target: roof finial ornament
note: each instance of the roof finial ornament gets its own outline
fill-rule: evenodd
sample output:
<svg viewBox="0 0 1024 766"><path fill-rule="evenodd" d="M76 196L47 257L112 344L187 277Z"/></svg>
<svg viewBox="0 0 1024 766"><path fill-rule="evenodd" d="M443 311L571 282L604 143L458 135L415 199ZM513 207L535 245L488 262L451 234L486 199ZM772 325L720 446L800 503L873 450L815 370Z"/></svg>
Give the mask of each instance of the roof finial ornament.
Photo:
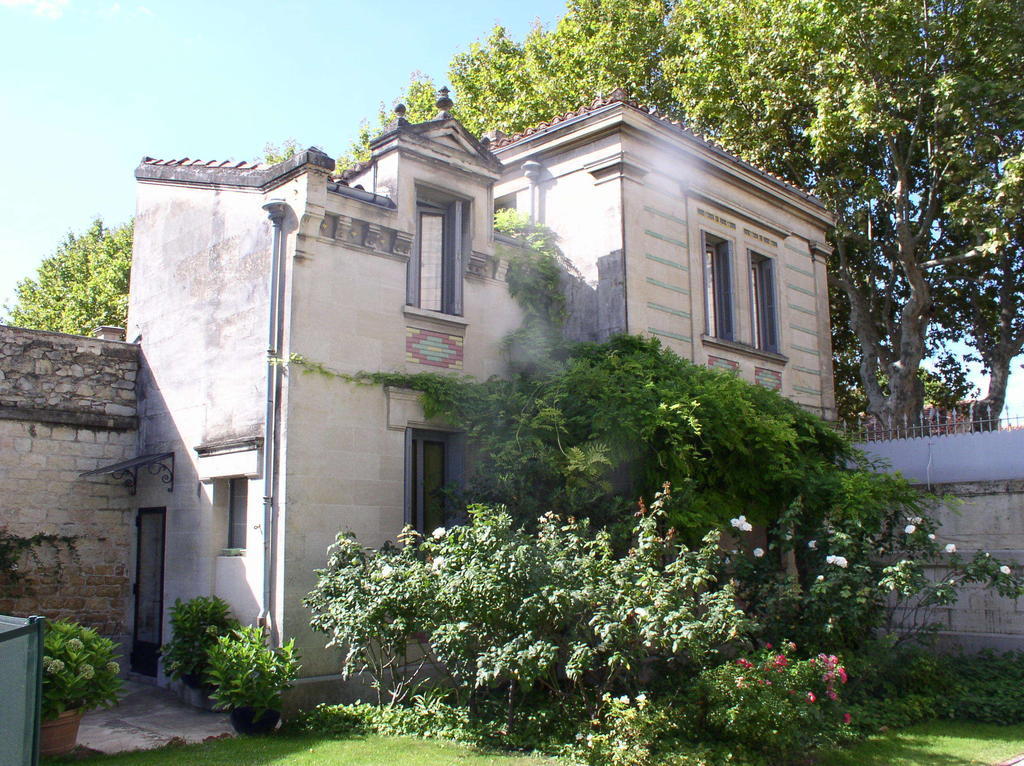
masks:
<svg viewBox="0 0 1024 766"><path fill-rule="evenodd" d="M398 126L408 124L406 118L407 108L403 103L399 103L394 106L393 111L396 117L396 122Z"/></svg>
<svg viewBox="0 0 1024 766"><path fill-rule="evenodd" d="M450 90L444 85L438 92L438 97L435 105L439 110L438 119L447 119L451 117L450 112L454 104L452 100L449 96Z"/></svg>

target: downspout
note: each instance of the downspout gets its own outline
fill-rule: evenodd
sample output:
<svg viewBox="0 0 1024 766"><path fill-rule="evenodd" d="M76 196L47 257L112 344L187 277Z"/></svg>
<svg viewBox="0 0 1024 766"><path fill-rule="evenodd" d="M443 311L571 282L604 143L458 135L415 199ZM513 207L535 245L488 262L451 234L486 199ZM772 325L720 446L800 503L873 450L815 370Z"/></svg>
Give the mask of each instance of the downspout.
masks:
<svg viewBox="0 0 1024 766"><path fill-rule="evenodd" d="M282 309L284 249L283 221L288 208L284 200L274 199L263 205L273 226L273 235L269 287L269 306L266 387L266 403L263 454L264 504L263 536L264 540L263 575L263 597L258 622L269 630L271 644L277 645L277 630L272 617L273 586L276 567L276 543L277 505L276 501L278 409L281 375L280 353L283 341L283 313Z"/></svg>

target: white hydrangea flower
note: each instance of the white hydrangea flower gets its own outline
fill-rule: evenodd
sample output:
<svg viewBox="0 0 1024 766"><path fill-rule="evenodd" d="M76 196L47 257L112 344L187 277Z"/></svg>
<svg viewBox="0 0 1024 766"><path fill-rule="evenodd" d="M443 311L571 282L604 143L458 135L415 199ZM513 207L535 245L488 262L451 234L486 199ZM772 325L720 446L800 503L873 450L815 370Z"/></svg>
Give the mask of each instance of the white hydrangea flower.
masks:
<svg viewBox="0 0 1024 766"><path fill-rule="evenodd" d="M77 652L83 650L84 646L81 640L77 638L72 638L67 641L67 646L72 650Z"/></svg>
<svg viewBox="0 0 1024 766"><path fill-rule="evenodd" d="M950 543L945 546L945 552L950 554L955 553L957 549L955 544Z"/></svg>
<svg viewBox="0 0 1024 766"><path fill-rule="evenodd" d="M1005 565L1004 565L1000 567L1000 572L1005 575L1009 575L1011 574L1011 570L1009 566Z"/></svg>
<svg viewBox="0 0 1024 766"><path fill-rule="evenodd" d="M915 533L917 529L915 524L911 523L905 527L904 532L909 535Z"/></svg>
<svg viewBox="0 0 1024 766"><path fill-rule="evenodd" d="M807 545L808 545L808 548L813 550L817 548L817 541L815 540L810 540Z"/></svg>
<svg viewBox="0 0 1024 766"><path fill-rule="evenodd" d="M444 537L446 533L446 529L442 526L435 529L432 533L432 537L435 539L440 539Z"/></svg>
<svg viewBox="0 0 1024 766"><path fill-rule="evenodd" d="M764 551L762 548L758 547L753 550L753 554L755 558L760 558L764 556Z"/></svg>

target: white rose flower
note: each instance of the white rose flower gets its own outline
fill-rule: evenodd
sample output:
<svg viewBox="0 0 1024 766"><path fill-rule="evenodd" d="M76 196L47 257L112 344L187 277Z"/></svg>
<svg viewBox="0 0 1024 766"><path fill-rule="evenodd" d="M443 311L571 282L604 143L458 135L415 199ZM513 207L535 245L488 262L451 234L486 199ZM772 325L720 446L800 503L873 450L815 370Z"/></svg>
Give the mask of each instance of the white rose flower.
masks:
<svg viewBox="0 0 1024 766"><path fill-rule="evenodd" d="M808 548L813 550L817 548L817 541L815 540L810 540L807 545L808 545Z"/></svg>
<svg viewBox="0 0 1024 766"><path fill-rule="evenodd" d="M446 533L446 529L442 526L435 529L432 533L432 537L435 539L440 539L444 537Z"/></svg>
<svg viewBox="0 0 1024 766"><path fill-rule="evenodd" d="M823 582L825 578L824 577L823 575L818 575L816 579L817 582Z"/></svg>
<svg viewBox="0 0 1024 766"><path fill-rule="evenodd" d="M443 568L446 562L445 556L438 556L433 560L432 565L433 570L439 570Z"/></svg>
<svg viewBox="0 0 1024 766"><path fill-rule="evenodd" d="M909 524L905 527L904 532L909 535L914 533L917 529L916 525L912 524Z"/></svg>
<svg viewBox="0 0 1024 766"><path fill-rule="evenodd" d="M826 562L840 567L841 568L848 568L848 560L842 556L831 555L826 558Z"/></svg>
<svg viewBox="0 0 1024 766"><path fill-rule="evenodd" d="M955 544L950 543L945 546L945 552L950 554L955 553L957 549Z"/></svg>
<svg viewBox="0 0 1024 766"><path fill-rule="evenodd" d="M741 531L748 532L752 530L752 525L746 520L745 515L740 515L739 517L731 519L730 524L735 528Z"/></svg>
<svg viewBox="0 0 1024 766"><path fill-rule="evenodd" d="M1009 575L1011 574L1011 570L1009 566L1005 565L1004 565L1000 567L1000 572L1005 575Z"/></svg>
<svg viewBox="0 0 1024 766"><path fill-rule="evenodd" d="M385 577L389 577L393 574L394 570L390 565L384 565L381 569L381 575Z"/></svg>
<svg viewBox="0 0 1024 766"><path fill-rule="evenodd" d="M933 541L936 539L936 535L933 533L929 533L928 535L928 539Z"/></svg>
<svg viewBox="0 0 1024 766"><path fill-rule="evenodd" d="M764 556L764 551L762 548L758 547L753 550L753 554L755 558L760 558Z"/></svg>

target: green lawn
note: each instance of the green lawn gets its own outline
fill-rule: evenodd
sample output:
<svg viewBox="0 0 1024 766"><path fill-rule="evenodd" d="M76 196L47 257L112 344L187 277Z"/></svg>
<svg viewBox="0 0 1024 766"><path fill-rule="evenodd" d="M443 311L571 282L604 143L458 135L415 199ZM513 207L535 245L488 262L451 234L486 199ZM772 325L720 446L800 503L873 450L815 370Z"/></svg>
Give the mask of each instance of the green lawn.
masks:
<svg viewBox="0 0 1024 766"><path fill-rule="evenodd" d="M179 766L186 763L195 766L411 766L552 766L564 762L534 757L491 754L452 744L410 738L371 736L334 740L308 736L224 739L196 746L175 747L111 756L98 756L82 760L44 759L45 766L76 763L86 766ZM1024 752L1024 725L1008 727L950 722L933 722L875 737L848 749L821 754L816 761L817 766L989 766Z"/></svg>
<svg viewBox="0 0 1024 766"><path fill-rule="evenodd" d="M75 762L83 766L180 766L185 763L194 766L222 765L227 766L384 766L545 766L556 762L538 758L488 754L458 745L407 738L372 736L333 740L307 736L274 736L270 737L225 739L199 745L161 748L157 750L88 758L83 760L43 759L46 766Z"/></svg>
<svg viewBox="0 0 1024 766"><path fill-rule="evenodd" d="M877 736L850 748L822 755L818 760L819 766L959 766L992 765L1024 753L1024 725L1002 726L943 721L923 724Z"/></svg>

